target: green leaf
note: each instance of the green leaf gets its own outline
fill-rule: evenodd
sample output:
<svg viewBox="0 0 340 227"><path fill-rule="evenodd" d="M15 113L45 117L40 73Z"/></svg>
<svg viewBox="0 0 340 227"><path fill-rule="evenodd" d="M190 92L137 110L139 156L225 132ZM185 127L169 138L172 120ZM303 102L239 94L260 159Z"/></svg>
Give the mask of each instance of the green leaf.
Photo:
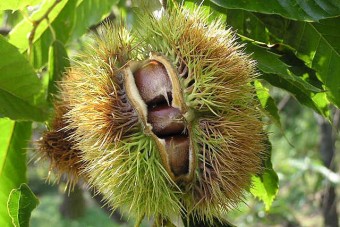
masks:
<svg viewBox="0 0 340 227"><path fill-rule="evenodd" d="M330 19L322 20L318 23L297 22L281 18L277 16L270 16L256 13L246 12L238 10L228 10L228 23L236 29L242 35L252 39L267 43L282 43L283 45L275 44L281 49L288 49L287 46L293 51L295 55L305 62L305 64L316 72L316 76L324 83L324 88L327 92L327 96L335 105L340 106L340 78L338 74L340 71L340 44L338 41L340 37L340 31L337 27L340 22L340 17Z"/></svg>
<svg viewBox="0 0 340 227"><path fill-rule="evenodd" d="M318 88L323 90L322 83L317 77L315 70L312 69L306 66L305 62L297 57L294 51L296 50L281 44L276 43L281 42L279 38L274 35L280 36L282 29L286 27L290 20L285 20L278 16L270 15L270 16L262 14L249 12L241 10L228 10L228 19L227 23L237 30L242 39L248 39L254 40L257 42L259 41L270 46L270 50L281 55L280 60L281 60L290 66L290 70L296 75L302 78Z"/></svg>
<svg viewBox="0 0 340 227"><path fill-rule="evenodd" d="M45 64L48 60L48 55L49 49L53 42L57 40L64 44L66 44L70 41L74 40L78 38L88 31L91 26L96 24L102 20L103 16L107 15L110 11L112 6L118 2L118 0L80 0L78 1L69 1L58 15L51 25L53 32L52 34L51 29L47 29L35 43L33 48L34 50L33 60L35 68L39 68Z"/></svg>
<svg viewBox="0 0 340 227"><path fill-rule="evenodd" d="M45 65L48 60L48 54L50 46L55 39L65 44L71 40L78 38L88 30L90 26L96 24L106 15L110 12L112 6L118 2L118 0L107 0L103 1L99 0L80 0L78 1L62 1L53 9L49 15L50 26L48 26L45 19L39 26L36 33L32 50L32 54L30 57L31 62L33 62L34 67L38 69ZM10 33L10 42L11 42L20 48L21 52L26 52L28 48L28 42L26 38L32 29L31 23L25 21L16 26L15 31ZM46 4L36 13L38 14L41 10L40 17L43 12L46 12L46 7L51 6ZM34 14L31 18L40 18Z"/></svg>
<svg viewBox="0 0 340 227"><path fill-rule="evenodd" d="M12 220L13 225L16 227L27 227L29 226L29 222L32 210L39 204L39 200L38 199L31 190L28 186L28 185L24 183L25 184L21 184L19 188L15 189L12 190L9 197L7 205L9 214Z"/></svg>
<svg viewBox="0 0 340 227"><path fill-rule="evenodd" d="M340 30L338 25L340 24L340 17L337 18L324 20L317 23L295 22L291 21L288 25L286 29L284 29L285 32L282 36L283 43L290 46L296 50L296 55L306 62L307 66L315 70L320 80L324 83L328 98L340 108L340 75L339 77L340 69Z"/></svg>
<svg viewBox="0 0 340 227"><path fill-rule="evenodd" d="M264 14L255 13L242 10L232 10L228 9L227 12L227 24L233 28L240 35L245 36L256 41L257 41L269 44L272 43L270 38L271 33L266 30L268 29L260 16ZM283 20L278 16L271 15L266 17L272 17L272 24L276 23L276 18L279 18L278 22ZM282 24L277 23L277 29L283 27Z"/></svg>
<svg viewBox="0 0 340 227"><path fill-rule="evenodd" d="M8 26L10 28L14 27L17 24L21 21L23 17L20 11L13 11L15 12L8 10L4 10L6 11L0 11L0 15L3 14L2 16L2 20L0 19L1 24L4 26Z"/></svg>
<svg viewBox="0 0 340 227"><path fill-rule="evenodd" d="M42 17L55 2L56 1L46 1L39 9L37 12L33 13L29 20L25 19L16 26L12 30L9 35L9 42L17 47L21 53L25 52L29 47L29 43L27 38L32 30L33 28L33 23L30 21L40 20ZM68 0L64 0L59 2L52 10L48 15L48 19L49 23L44 19L39 25L35 33L33 42L37 41L45 31L49 29L49 25L48 24L53 22L57 17L66 4L67 4Z"/></svg>
<svg viewBox="0 0 340 227"><path fill-rule="evenodd" d="M280 128L282 128L280 118L276 104L274 99L270 96L269 91L268 89L263 86L259 80L256 80L254 84L256 89L256 93L262 107L265 111L266 115Z"/></svg>
<svg viewBox="0 0 340 227"><path fill-rule="evenodd" d="M39 0L2 0L4 1L0 1L0 11L3 10L16 10L21 9L27 6L30 6L38 4L41 1Z"/></svg>
<svg viewBox="0 0 340 227"><path fill-rule="evenodd" d="M329 117L328 103L327 100L319 99L322 94L320 89L310 84L301 78L293 74L288 65L283 62L280 58L281 56L270 51L266 48L260 47L256 45L248 43L246 51L252 53L252 57L257 60L258 64L258 68L263 72L260 78L265 80L274 86L284 89L293 94L300 103L314 109L316 111L325 117Z"/></svg>
<svg viewBox="0 0 340 227"><path fill-rule="evenodd" d="M49 51L49 81L48 92L49 96L56 93L57 89L55 82L60 80L62 76L63 73L66 72L66 68L70 66L70 64L66 50L63 44L59 41L56 41L52 43L52 44Z"/></svg>
<svg viewBox="0 0 340 227"><path fill-rule="evenodd" d="M229 9L240 9L248 11L264 13L265 14L275 14L291 19L295 20L308 21L318 21L322 19L339 16L340 14L340 4L339 0L311 0L307 1L291 0L273 0L269 1L253 0L210 0L214 3L221 7Z"/></svg>
<svg viewBox="0 0 340 227"><path fill-rule="evenodd" d="M90 26L94 25L100 22L103 17L109 13L113 5L114 5L118 4L119 0L82 0L77 6L75 13L75 24L73 34L73 39L76 38L80 37L82 35L88 30Z"/></svg>
<svg viewBox="0 0 340 227"><path fill-rule="evenodd" d="M24 56L21 55L16 48L7 42L4 38L0 37L0 56L7 56L1 59L0 64L0 114L4 115L16 120L25 120L44 121L47 116L42 106L43 102L43 95L42 84L40 80L36 75L33 69Z"/></svg>
<svg viewBox="0 0 340 227"><path fill-rule="evenodd" d="M11 190L19 187L21 183L26 182L26 156L27 142L29 141L31 134L31 122L16 122L11 120L7 118L0 118L0 183L1 187L0 194L0 226L4 227L11 226L11 219L8 213L7 207L7 203Z"/></svg>
<svg viewBox="0 0 340 227"><path fill-rule="evenodd" d="M243 36L266 43L283 43L284 45L275 44L276 48L287 53L288 48L295 55L304 61L307 67L304 68L305 74L304 76L308 75L314 81L321 80L324 84L324 89L326 90L327 96L335 105L340 106L340 78L338 74L340 71L340 44L338 41L340 37L340 30L335 26L340 23L340 17L331 19L323 20L318 23L295 22L290 20L286 20L277 16L271 16L255 13L247 12L239 10L228 10L228 24L232 26ZM316 71L310 74L308 67ZM289 53L289 59L295 59ZM300 68L304 67L300 64Z"/></svg>
<svg viewBox="0 0 340 227"><path fill-rule="evenodd" d="M41 36L33 45L33 53L30 57L31 62L33 62L34 67L38 69L45 65L48 60L49 56L49 48L56 39L62 43L67 43L69 40L71 35L74 28L74 23L75 17L74 13L76 5L76 1L69 1L64 7L50 26L53 29L47 29Z"/></svg>
<svg viewBox="0 0 340 227"><path fill-rule="evenodd" d="M67 43L69 41L73 31L77 25L75 23L76 14L75 16L76 5L77 1L68 1L64 8L62 10L58 15L51 25L55 36L54 38L52 32L51 34L51 29L44 31L46 32L42 35L45 35L45 33L49 33L51 35L51 39L50 43L54 41L54 40L58 40L63 43Z"/></svg>
<svg viewBox="0 0 340 227"><path fill-rule="evenodd" d="M284 63L280 58L281 56L277 54L270 51L269 49L252 44L250 46L248 43L246 51L252 53L252 57L258 61L258 66L260 70L268 74L276 74L280 77L292 84L296 84L300 89L306 93L309 92L322 92L319 88L313 86L305 81L300 77L294 75L290 70L290 66Z"/></svg>
<svg viewBox="0 0 340 227"><path fill-rule="evenodd" d="M264 168L265 168L261 175L257 175L252 177L252 186L250 190L251 194L255 197L264 202L265 206L265 210L267 211L270 209L271 205L277 194L279 186L279 180L277 175L275 171L273 170L271 160L271 145L268 139L268 145L267 156L264 161Z"/></svg>
<svg viewBox="0 0 340 227"><path fill-rule="evenodd" d="M41 31L39 39L34 39L34 43L32 49L30 57L30 61L35 68L38 69L45 65L48 60L48 56L49 48L53 41L57 39L63 43L65 43L69 40L71 35L74 28L74 24L75 16L74 14L77 1L66 1L62 9L55 16L53 21L49 20L51 25L45 29L46 30ZM26 39L26 45L21 52L27 53L28 43ZM49 19L51 14L56 10L60 3L52 10L52 11L49 15ZM38 26L42 26L43 22Z"/></svg>
<svg viewBox="0 0 340 227"><path fill-rule="evenodd" d="M253 185L250 191L254 197L255 197L262 201L265 205L265 209L267 212L270 208L274 199L275 198L278 191L278 179L277 175L274 170L270 169L268 169L260 176L253 176L252 179L252 185Z"/></svg>

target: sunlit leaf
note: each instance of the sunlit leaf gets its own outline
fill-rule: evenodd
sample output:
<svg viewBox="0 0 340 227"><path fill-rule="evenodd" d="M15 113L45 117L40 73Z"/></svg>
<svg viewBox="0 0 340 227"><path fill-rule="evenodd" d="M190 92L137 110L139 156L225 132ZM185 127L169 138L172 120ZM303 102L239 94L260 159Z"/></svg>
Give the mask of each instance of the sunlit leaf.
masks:
<svg viewBox="0 0 340 227"><path fill-rule="evenodd" d="M315 70L320 80L324 83L328 98L340 108L340 78L339 74L340 70L340 30L338 25L340 24L340 17L337 18L324 20L319 23L293 22L290 22L282 37L284 43L290 46L296 50L296 55L305 61L307 65Z"/></svg>
<svg viewBox="0 0 340 227"><path fill-rule="evenodd" d="M268 82L274 86L284 89L293 94L296 99L302 104L314 109L316 111L325 117L329 117L328 103L326 99L325 102L321 102L321 99L317 99L318 102L315 101L315 95L323 91L312 85L307 82L300 77L295 75L290 71L290 67L280 60L280 55L271 52L266 48L260 47L256 45L249 44L247 47L247 52L252 53L252 57L257 60L258 64L258 68L263 72L260 78L264 79Z"/></svg>
<svg viewBox="0 0 340 227"><path fill-rule="evenodd" d="M262 85L260 81L256 80L254 84L256 89L256 93L262 107L265 111L266 115L280 128L282 127L281 124L280 118L276 104L274 99L270 96L269 91L269 90Z"/></svg>
<svg viewBox="0 0 340 227"><path fill-rule="evenodd" d="M38 20L42 18L42 17L55 2L56 1L46 1L39 9L38 11L32 14L29 22L26 18L16 26L12 30L9 35L9 42L14 45L18 48L20 52L24 52L28 49L29 45L28 37L33 28L33 23L30 21ZM35 33L33 42L37 41L45 31L49 28L48 24L53 22L67 3L69 0L59 1L59 2L48 15L48 23L46 19L45 19L40 23Z"/></svg>
<svg viewBox="0 0 340 227"><path fill-rule="evenodd" d="M39 0L2 0L4 1L0 1L0 10L16 10L21 9L27 6L30 6L38 4L41 1Z"/></svg>
<svg viewBox="0 0 340 227"><path fill-rule="evenodd" d="M48 61L48 51L50 46L54 40L58 40L65 44L71 40L78 38L88 30L90 26L98 23L106 15L110 12L112 6L118 2L118 0L107 0L103 1L99 0L82 0L78 1L61 1L50 13L48 17L50 25L45 22L48 20L43 20L37 29L34 40L34 44L31 51L30 60L36 69L38 69ZM22 52L26 52L29 47L27 37L32 30L32 23L24 20L13 29L15 30L10 33L10 42L19 47ZM38 12L32 15L32 20L41 18L42 13L46 12L45 7L51 6L44 4Z"/></svg>
<svg viewBox="0 0 340 227"><path fill-rule="evenodd" d="M340 17L322 20L318 23L299 22L285 19L277 16L272 16L238 10L228 10L228 24L234 27L238 33L249 38L266 43L280 43L277 48L290 49L298 57L304 61L305 65L314 70L319 80L323 82L327 96L335 105L340 106L340 78L338 74L340 71L340 41L340 31L337 25L340 24Z"/></svg>
<svg viewBox="0 0 340 227"><path fill-rule="evenodd" d="M29 141L31 134L31 122L16 122L11 120L7 118L0 118L0 184L1 188L0 193L0 226L11 226L12 221L8 213L7 203L11 190L19 187L21 183L26 182L26 156L27 142Z"/></svg>
<svg viewBox="0 0 340 227"><path fill-rule="evenodd" d="M262 201L265 205L265 209L268 211L270 208L274 199L275 198L278 191L278 178L276 173L271 169L267 169L261 176L253 176L252 179L252 185L253 185L250 191L255 197Z"/></svg>
<svg viewBox="0 0 340 227"><path fill-rule="evenodd" d="M14 12L9 10L1 11L0 9L0 18L1 25L2 23L5 29L7 25L8 27L9 30L11 27L13 27L21 21L23 17L20 11L14 11ZM6 35L6 33L2 33L5 35ZM10 31L8 30L8 32Z"/></svg>
<svg viewBox="0 0 340 227"><path fill-rule="evenodd" d="M55 19L51 24L49 28L44 31L39 39L35 41L32 49L33 53L30 57L30 60L34 66L34 67L38 69L45 65L48 60L48 54L50 46L55 40L65 43L70 40L70 37L74 28L75 18L74 12L76 5L76 1L68 1L67 3Z"/></svg>
<svg viewBox="0 0 340 227"><path fill-rule="evenodd" d="M265 204L265 208L268 212L272 204L272 203L275 198L278 191L279 185L279 181L278 177L276 173L273 169L271 161L271 145L269 141L268 140L268 145L267 156L264 161L264 170L261 174L253 176L252 179L252 186L250 190L251 194L260 200Z"/></svg>
<svg viewBox="0 0 340 227"><path fill-rule="evenodd" d="M34 47L34 59L32 59L36 68L39 68L47 62L48 58L48 54L50 46L56 40L60 41L61 43L65 44L74 39L78 38L88 31L91 26L96 24L101 21L102 18L110 12L112 6L118 2L118 0L82 0L78 1L69 1L65 6L51 25L53 29L54 35L49 28L43 33L40 39L35 42Z"/></svg>

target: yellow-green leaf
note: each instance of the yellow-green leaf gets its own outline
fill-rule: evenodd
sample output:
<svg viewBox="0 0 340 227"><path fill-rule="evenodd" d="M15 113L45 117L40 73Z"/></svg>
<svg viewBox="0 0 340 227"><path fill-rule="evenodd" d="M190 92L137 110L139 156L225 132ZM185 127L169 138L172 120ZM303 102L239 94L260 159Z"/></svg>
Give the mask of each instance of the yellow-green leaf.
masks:
<svg viewBox="0 0 340 227"><path fill-rule="evenodd" d="M12 189L7 204L8 211L10 216L12 220L12 224L16 227L27 227L29 226L29 222L32 210L39 204L39 200L38 199L31 190L26 183L22 183L18 189Z"/></svg>
<svg viewBox="0 0 340 227"><path fill-rule="evenodd" d="M1 188L0 193L0 226L3 227L12 226L12 221L8 213L7 203L11 190L18 188L21 184L26 182L26 156L27 142L29 141L31 134L31 122L16 122L7 118L0 118L0 184Z"/></svg>

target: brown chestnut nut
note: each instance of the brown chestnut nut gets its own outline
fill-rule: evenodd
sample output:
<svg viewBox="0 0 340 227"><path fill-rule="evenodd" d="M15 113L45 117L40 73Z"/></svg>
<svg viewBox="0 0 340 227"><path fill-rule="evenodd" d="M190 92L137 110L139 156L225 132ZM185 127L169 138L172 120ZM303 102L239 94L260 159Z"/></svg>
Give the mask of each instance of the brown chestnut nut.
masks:
<svg viewBox="0 0 340 227"><path fill-rule="evenodd" d="M185 126L184 125L183 118L179 109L163 104L164 105L157 106L154 108L149 110L148 115L148 121L152 126L152 130L156 135L160 137L165 136L176 135L181 134L184 130Z"/></svg>
<svg viewBox="0 0 340 227"><path fill-rule="evenodd" d="M183 175L188 173L189 169L189 152L190 142L188 137L186 136L172 136L174 137L169 137L165 139L165 143L166 151L167 152L171 169L175 176L178 176Z"/></svg>
<svg viewBox="0 0 340 227"><path fill-rule="evenodd" d="M152 60L136 71L134 73L135 82L141 96L144 101L147 105L160 103L163 102L168 102L169 104L169 99L171 95L172 87L170 79L164 66L160 63L158 61Z"/></svg>

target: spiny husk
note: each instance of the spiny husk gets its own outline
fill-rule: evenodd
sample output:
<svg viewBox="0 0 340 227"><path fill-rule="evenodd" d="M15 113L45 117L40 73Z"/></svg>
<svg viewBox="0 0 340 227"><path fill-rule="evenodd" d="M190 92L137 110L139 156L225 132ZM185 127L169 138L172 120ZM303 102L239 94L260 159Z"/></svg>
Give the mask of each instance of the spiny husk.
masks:
<svg viewBox="0 0 340 227"><path fill-rule="evenodd" d="M63 175L67 176L68 181L67 181L69 188L73 188L78 181L83 163L82 162L80 156L80 151L73 146L74 142L68 138L75 132L72 130L65 129L67 124L63 119L64 114L67 112L67 107L60 102L56 98L55 105L55 115L53 120L51 124L51 129L43 134L42 139L38 141L39 153L42 158L50 160L50 171L54 171L56 174L56 182L58 182Z"/></svg>
<svg viewBox="0 0 340 227"><path fill-rule="evenodd" d="M249 189L251 176L261 171L261 158L265 149L263 126L258 105L254 97L254 90L250 83L256 78L255 62L242 52L242 46L235 42L234 33L224 29L224 25L220 20L209 24L206 16L198 9L193 12L188 12L175 6L166 11L160 20L151 15L140 16L141 25L131 32L126 31L123 25L107 26L100 31L93 44L87 47L86 51L75 60L72 68L60 84L61 98L67 106L67 112L63 117L66 123L64 129L72 132L68 138L74 142L74 149L81 150L82 174L87 176L88 183L99 191L113 208L122 207L132 215L138 217L155 215L169 219L184 210L202 220L208 222L216 218L222 219L225 213L243 199L245 191ZM150 52L159 53L167 57L183 76L179 77L182 88L182 95L191 115L189 120L193 131L191 137L194 142L197 162L194 180L183 187L175 185L162 165L155 143L151 137L143 132L143 128L138 115L126 96L121 70L129 61L146 60Z"/></svg>

